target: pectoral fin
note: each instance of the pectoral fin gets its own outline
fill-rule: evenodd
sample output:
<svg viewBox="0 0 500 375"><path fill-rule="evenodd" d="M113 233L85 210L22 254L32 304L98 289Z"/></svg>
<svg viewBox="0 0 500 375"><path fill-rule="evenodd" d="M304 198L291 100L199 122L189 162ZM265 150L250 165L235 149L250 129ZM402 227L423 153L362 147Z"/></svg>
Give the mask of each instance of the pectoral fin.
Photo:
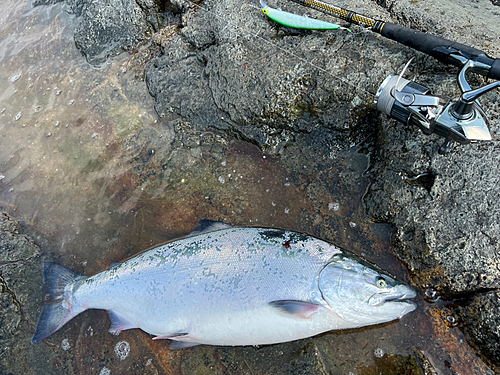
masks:
<svg viewBox="0 0 500 375"><path fill-rule="evenodd" d="M279 300L268 303L269 305L279 310L284 313L292 315L298 318L304 319L308 319L322 306L310 302L295 300Z"/></svg>

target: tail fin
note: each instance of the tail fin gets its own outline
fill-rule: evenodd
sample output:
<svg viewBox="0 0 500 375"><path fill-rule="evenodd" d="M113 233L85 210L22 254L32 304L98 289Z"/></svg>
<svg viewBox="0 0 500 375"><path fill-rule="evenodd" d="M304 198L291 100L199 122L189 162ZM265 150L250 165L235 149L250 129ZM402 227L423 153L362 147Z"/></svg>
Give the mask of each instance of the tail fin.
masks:
<svg viewBox="0 0 500 375"><path fill-rule="evenodd" d="M68 295L68 291L65 292L65 287L83 276L75 272L55 263L48 262L44 262L43 269L44 287L43 285L44 297L43 304L36 330L31 341L32 344L39 343L56 331L75 316L82 311L74 311L70 303L67 299Z"/></svg>

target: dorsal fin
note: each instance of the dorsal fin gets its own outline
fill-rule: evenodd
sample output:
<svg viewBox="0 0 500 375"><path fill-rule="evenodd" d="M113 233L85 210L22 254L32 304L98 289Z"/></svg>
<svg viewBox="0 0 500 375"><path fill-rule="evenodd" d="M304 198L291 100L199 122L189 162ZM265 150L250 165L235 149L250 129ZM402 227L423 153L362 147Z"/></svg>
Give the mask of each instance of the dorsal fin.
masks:
<svg viewBox="0 0 500 375"><path fill-rule="evenodd" d="M191 233L187 235L187 237L191 237L206 233L213 232L233 227L232 225L218 221L214 221L205 219L203 219L198 222L198 226Z"/></svg>
<svg viewBox="0 0 500 375"><path fill-rule="evenodd" d="M120 265L123 262L116 261L112 262L109 266L108 269L111 269Z"/></svg>

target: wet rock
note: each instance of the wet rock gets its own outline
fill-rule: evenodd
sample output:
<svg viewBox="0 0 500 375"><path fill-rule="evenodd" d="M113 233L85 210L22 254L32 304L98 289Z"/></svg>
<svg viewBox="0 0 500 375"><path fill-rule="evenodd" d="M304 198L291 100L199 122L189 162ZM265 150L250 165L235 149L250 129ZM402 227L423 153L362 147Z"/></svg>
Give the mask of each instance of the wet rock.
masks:
<svg viewBox="0 0 500 375"><path fill-rule="evenodd" d="M344 149L367 137L376 138L371 148L374 162L371 168L373 183L365 199L367 213L372 219L392 224L395 250L401 260L408 264L415 285L423 289L434 288L441 294L457 295L500 287L498 246L500 214L498 175L500 151L496 142L456 147L447 155L437 154L441 141L424 135L418 130L385 118L378 119L371 107L373 94L386 76L401 68L411 56L416 58L409 75L435 92L457 97L459 93L452 76L457 70L446 67L432 59L370 33L360 32L299 32L278 26L269 20L249 1L204 1L201 7L190 7L189 1L177 0L171 3L172 10L183 13L182 20L155 35L154 42L159 54L147 65L146 78L149 90L156 102L155 107L163 122L174 129L188 148L197 149L199 132L205 129L215 129L248 141L276 155L299 138L305 147L325 150ZM499 56L500 25L491 19L500 15L490 1L425 1L425 8L415 6L415 0L381 0L363 4L362 13L428 32L485 50L493 56ZM105 3L95 1L67 0L75 13L82 18L74 40L92 64L101 64L107 57L138 44L158 27L154 13L161 9L152 2L126 0ZM463 309L471 328L471 337L481 345L499 323L496 317L478 312L479 301ZM498 139L500 111L498 90L485 96L483 104L492 121L491 131L494 139ZM146 150L140 156L156 167L155 157ZM498 361L498 350L482 349L492 359ZM295 5L283 4L283 10L297 11ZM358 3L347 1L343 6L356 9ZM475 86L482 83L481 78L473 78ZM325 17L309 10L309 16Z"/></svg>
<svg viewBox="0 0 500 375"><path fill-rule="evenodd" d="M64 1L65 0L33 0L32 5L34 6L45 5L49 5Z"/></svg>
<svg viewBox="0 0 500 375"><path fill-rule="evenodd" d="M90 1L83 0L72 3L76 14L80 16L79 23L75 32L75 41L76 45L92 65L100 65L110 56L117 55L125 50L129 50L148 38L154 30L158 29L160 23L158 15L159 5L153 0L118 0L104 2L100 1Z"/></svg>
<svg viewBox="0 0 500 375"><path fill-rule="evenodd" d="M7 369L13 373L26 373L29 368L37 368L40 372L50 374L54 373L53 366L44 359L48 357L48 346L31 346L30 340L33 329L38 318L42 282L41 265L39 259L40 249L34 242L23 235L19 234L20 228L19 224L2 213L0 219L0 346L0 368Z"/></svg>
<svg viewBox="0 0 500 375"><path fill-rule="evenodd" d="M495 199L500 192L496 180L500 155L500 148L494 145L470 146L457 148L450 154L442 156L437 153L438 142L421 139L420 147L413 152L405 148L405 139L399 138L399 142L386 143L380 146L387 158L379 162L375 180L366 199L368 211L375 219L391 223L394 228L393 239L403 260L408 263L415 276L415 280L420 287L432 286L446 293L456 293L476 291L486 288L498 288L500 284L500 270L497 266L500 259L497 249L497 239L500 234L500 207ZM419 177L425 174L432 175L432 184L419 182Z"/></svg>
<svg viewBox="0 0 500 375"><path fill-rule="evenodd" d="M335 55L345 43L362 44L364 49L371 47L361 35L348 35L344 32L323 33L300 32L278 27L257 11L251 2L226 2L206 1L201 8L187 9L178 32L167 40L159 40L161 54L150 62L146 70L146 78L151 95L156 98L156 111L166 122L185 117L198 129L214 128L249 141L273 153L277 153L288 144L293 143L298 135L307 135L316 132L316 139L327 138L342 148L365 135L372 104L359 99L367 96L365 88L373 90L382 77L375 60L361 61L363 74L359 74L359 66L353 66L350 61L360 61L359 50L346 48L341 59L336 59ZM350 88L336 77L337 74L349 76L353 84Z"/></svg>
<svg viewBox="0 0 500 375"><path fill-rule="evenodd" d="M155 107L160 117L166 121L174 121L180 118L203 124L209 124L215 121L219 117L217 109L208 89L206 82L203 76L203 63L189 44L185 42L179 34L175 34L170 39L164 54L152 60L146 69L146 81L149 91L156 99Z"/></svg>
<svg viewBox="0 0 500 375"><path fill-rule="evenodd" d="M390 223L393 228L392 239L399 257L408 265L415 284L422 289L433 288L446 296L456 296L466 293L498 288L500 284L498 241L500 237L500 205L497 198L500 193L498 181L500 149L496 141L470 145L454 145L450 153L442 155L437 152L443 141L435 136L425 136L420 131L383 117L379 131L374 163L372 167L373 182L365 199L367 212L374 220ZM404 2L384 2L392 14L397 13L401 23L411 27L426 24L425 28L434 32L441 29L445 37L489 51L494 56L500 56L500 50L485 39L481 28L485 26L487 35L494 40L500 39L500 27L489 20L488 12L472 6L460 10L451 4L441 4L443 17L435 18L430 13L418 22L411 17L411 11ZM471 336L481 346L486 345L485 354L498 363L500 356L493 343L487 345L485 339L500 327L499 316L488 315L489 311L479 314L479 301L487 297L481 296L474 299L473 305L462 310L468 313L467 325L471 324ZM419 81L436 93L445 93L456 98L460 93L451 80L457 69L444 73L436 62L436 67L419 76ZM484 96L481 101L492 122L490 128L493 138L498 139L499 125L500 96L497 91ZM464 38L458 32L461 27L448 17L454 15L458 18L466 17L465 12L474 13L474 26ZM475 87L485 83L481 78L472 77ZM401 16L403 8L408 11L407 18ZM489 295L490 304L493 297Z"/></svg>
<svg viewBox="0 0 500 375"><path fill-rule="evenodd" d="M19 223L11 219L5 214L0 214L0 266L6 266L29 260L34 257L39 255L40 253L38 246L36 245L25 236L19 234L21 227Z"/></svg>
<svg viewBox="0 0 500 375"><path fill-rule="evenodd" d="M500 312L500 292L497 291L476 295L472 297L470 304L459 309L463 320L467 326L467 330L471 337L478 346L483 355L494 361L497 367L497 371L500 370L500 343L498 339L500 336L500 324L499 320Z"/></svg>
<svg viewBox="0 0 500 375"><path fill-rule="evenodd" d="M85 56L91 65L100 66L110 57L115 56L124 51L129 51L137 47L142 43L149 40L153 32L158 31L163 22L165 7L164 2L159 0L113 0L109 1L89 0L33 0L33 6L42 5L49 5L64 1L68 6L67 10L78 17L78 22L75 32L74 38L76 46Z"/></svg>
<svg viewBox="0 0 500 375"><path fill-rule="evenodd" d="M321 363L318 359L318 350L312 340L300 340L291 343L285 347L278 345L257 348L251 347L240 347L230 348L226 347L212 348L203 348L200 350L192 350L189 356L185 356L180 364L179 373L188 374L199 369L204 368L215 374L222 374L226 373L237 374L296 374L300 375L304 374L324 374ZM241 357L246 360L240 361Z"/></svg>

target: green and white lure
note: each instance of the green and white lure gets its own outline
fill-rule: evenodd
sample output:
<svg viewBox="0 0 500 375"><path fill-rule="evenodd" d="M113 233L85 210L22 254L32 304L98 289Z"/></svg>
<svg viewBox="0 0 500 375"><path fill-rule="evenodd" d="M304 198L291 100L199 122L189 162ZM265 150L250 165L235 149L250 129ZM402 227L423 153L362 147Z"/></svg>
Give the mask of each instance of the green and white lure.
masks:
<svg viewBox="0 0 500 375"><path fill-rule="evenodd" d="M352 31L348 29L335 24L315 19L297 15L292 13L286 12L276 9L271 8L262 0L260 0L260 5L261 3L263 13L276 22L282 25L287 27L299 29L316 30L332 30L341 29L349 31Z"/></svg>

